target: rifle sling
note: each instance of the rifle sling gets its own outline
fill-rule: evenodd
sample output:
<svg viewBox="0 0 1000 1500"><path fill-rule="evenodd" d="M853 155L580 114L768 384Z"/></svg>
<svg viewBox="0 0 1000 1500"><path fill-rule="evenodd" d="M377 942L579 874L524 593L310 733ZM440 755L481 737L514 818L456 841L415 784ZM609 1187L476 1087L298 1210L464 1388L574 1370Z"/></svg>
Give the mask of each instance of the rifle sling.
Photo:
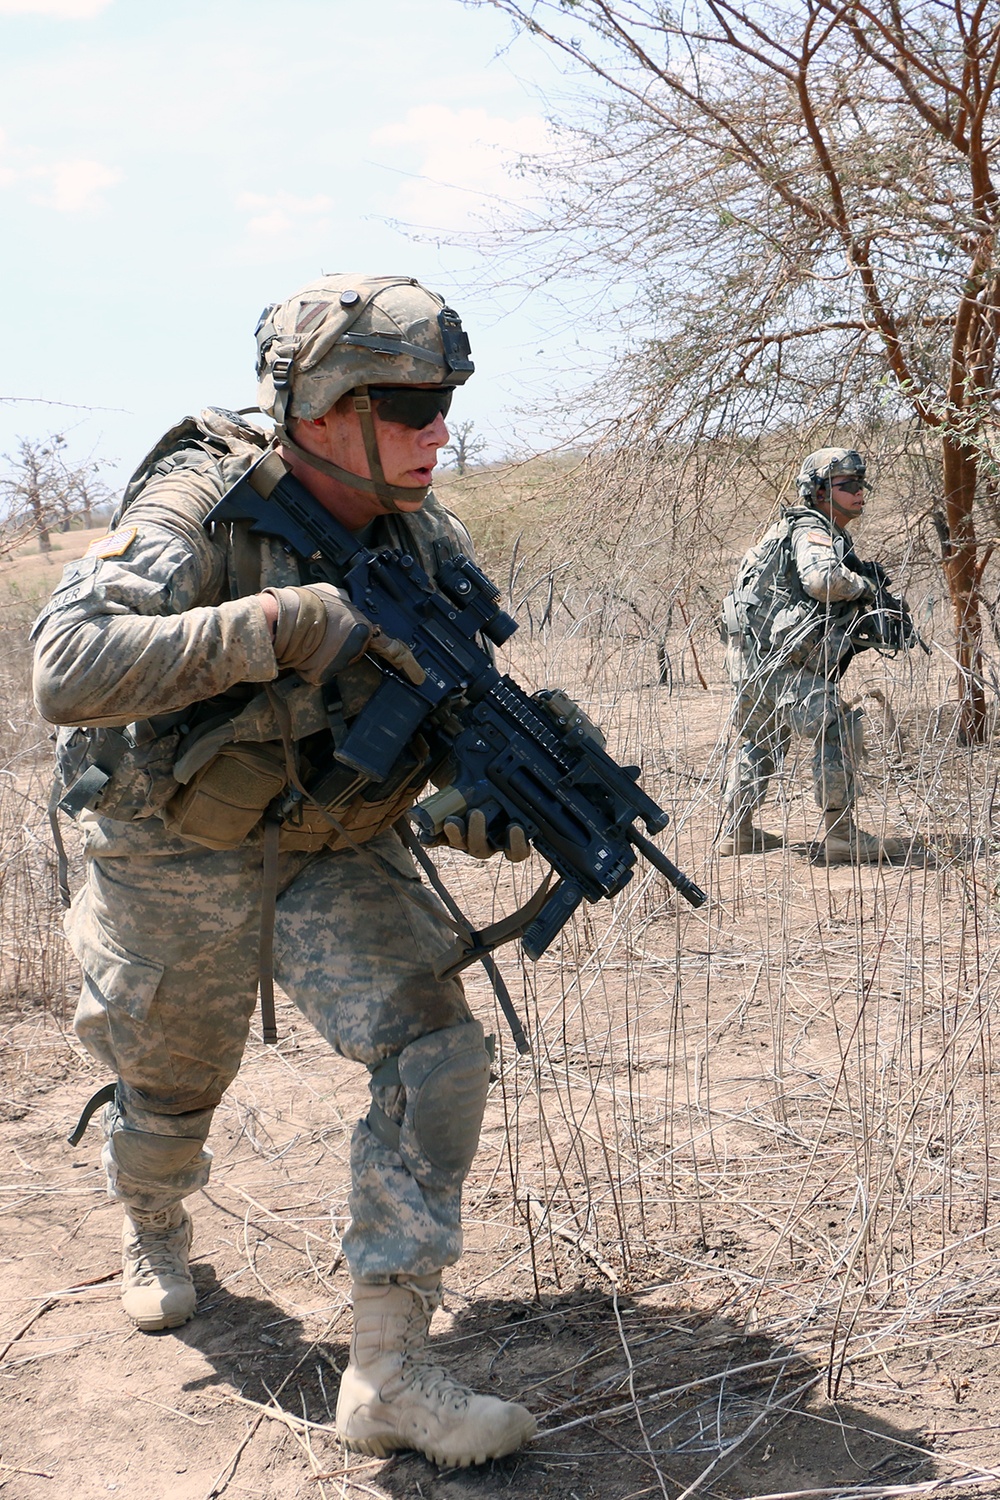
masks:
<svg viewBox="0 0 1000 1500"><path fill-rule="evenodd" d="M274 987L273 948L278 879L278 863L280 823L276 816L265 815L263 830L263 853L261 907L258 948L258 964L262 1033L263 1042L268 1045L276 1045L277 1039Z"/></svg>
<svg viewBox="0 0 1000 1500"><path fill-rule="evenodd" d="M90 1097L84 1106L74 1130L67 1138L68 1143L74 1147L79 1144L94 1113L100 1108L114 1101L118 1086L117 1081L105 1085Z"/></svg>
<svg viewBox="0 0 1000 1500"><path fill-rule="evenodd" d="M57 883L62 905L67 908L72 904L68 880L68 857L58 818L59 805L62 789L58 774L52 781L47 804L47 813L51 834L57 857Z"/></svg>
<svg viewBox="0 0 1000 1500"><path fill-rule="evenodd" d="M482 963L509 1025L519 1054L530 1053L531 1047L513 1005L508 989L492 957L492 950L523 935L546 901L552 878L551 870L528 902L511 915L479 931L472 929L441 879L435 865L418 842L406 820L402 818L395 826L403 842L427 876L432 886L456 921L459 938L434 964L434 975L441 980L453 977L477 960Z"/></svg>

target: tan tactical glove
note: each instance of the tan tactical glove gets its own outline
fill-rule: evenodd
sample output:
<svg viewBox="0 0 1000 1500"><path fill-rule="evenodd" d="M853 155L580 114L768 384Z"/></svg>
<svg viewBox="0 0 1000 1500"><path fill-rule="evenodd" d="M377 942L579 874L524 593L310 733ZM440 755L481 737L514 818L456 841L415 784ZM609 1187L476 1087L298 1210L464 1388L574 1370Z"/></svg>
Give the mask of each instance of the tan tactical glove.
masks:
<svg viewBox="0 0 1000 1500"><path fill-rule="evenodd" d="M469 811L464 795L454 785L445 785L421 801L411 813L411 817L420 831L421 842L432 847L447 844L480 860L487 860L500 851L512 862L520 862L530 856L531 850L524 828L515 823L508 824L501 847L488 837L486 817L481 808Z"/></svg>
<svg viewBox="0 0 1000 1500"><path fill-rule="evenodd" d="M531 850L524 829L518 824L510 823L506 831L506 841L501 851L488 839L485 814L479 809L473 809L466 818L453 815L446 817L443 826L443 835L451 847L465 852L479 860L487 860L500 851L510 862L521 862L529 857Z"/></svg>
<svg viewBox="0 0 1000 1500"><path fill-rule="evenodd" d="M265 589L279 607L274 633L275 656L280 666L295 670L304 681L316 687L324 684L367 652L382 658L417 686L425 680L425 673L407 646L401 641L385 636L353 605L342 591L325 582L312 585Z"/></svg>

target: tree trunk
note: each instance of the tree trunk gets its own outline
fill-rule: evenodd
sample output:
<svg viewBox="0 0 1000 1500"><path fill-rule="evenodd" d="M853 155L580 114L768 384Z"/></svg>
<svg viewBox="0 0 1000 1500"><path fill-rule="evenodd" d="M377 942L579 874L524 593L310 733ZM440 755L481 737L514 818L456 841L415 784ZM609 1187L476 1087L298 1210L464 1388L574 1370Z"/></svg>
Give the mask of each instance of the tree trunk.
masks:
<svg viewBox="0 0 1000 1500"><path fill-rule="evenodd" d="M981 743L985 737L986 713L981 650L980 580L973 510L976 490L977 464L974 452L949 435L943 439L943 470L948 541L943 563L953 610L959 678L960 710L960 738L965 743Z"/></svg>
<svg viewBox="0 0 1000 1500"><path fill-rule="evenodd" d="M28 498L31 509L35 519L40 552L44 554L52 553L52 544L40 492L33 484L29 491Z"/></svg>

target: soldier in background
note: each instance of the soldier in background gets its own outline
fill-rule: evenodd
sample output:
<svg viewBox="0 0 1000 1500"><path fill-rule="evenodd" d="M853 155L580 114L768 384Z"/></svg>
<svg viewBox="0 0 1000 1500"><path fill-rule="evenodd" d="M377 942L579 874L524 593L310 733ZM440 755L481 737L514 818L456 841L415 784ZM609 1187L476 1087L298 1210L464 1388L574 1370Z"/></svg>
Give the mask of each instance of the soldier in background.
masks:
<svg viewBox="0 0 1000 1500"><path fill-rule="evenodd" d="M814 792L824 822L820 857L830 864L905 857L909 842L880 838L856 827L852 813L855 796L855 767L862 753L860 712L845 712L839 697L839 680L854 654L868 644L895 651L918 642L904 603L886 593L887 576L878 564L859 561L847 525L862 516L866 502L865 462L854 449L824 448L806 457L796 481L799 503L783 509L781 517L744 557L723 608L723 633L727 643L727 669L736 692L735 723L740 740L727 783L720 854L746 854L781 846L783 839L753 826L753 814L763 801L770 781L782 764L793 733L812 743Z"/></svg>
<svg viewBox="0 0 1000 1500"><path fill-rule="evenodd" d="M464 1465L512 1452L535 1432L525 1407L472 1392L429 1361L425 1339L441 1295L441 1272L461 1255L461 1191L476 1149L491 1069L487 1046L457 978L437 980L433 963L455 936L392 826L437 772L419 733L388 780L375 786L333 759L338 736L381 681L375 657L420 682L424 673L406 647L381 635L335 586L309 581L294 553L243 524L205 526L206 514L269 445L264 435L234 414L210 408L168 432L131 480L110 532L69 568L34 628L36 705L56 725L63 804L85 828L86 880L67 917L67 934L85 976L74 1027L85 1046L118 1080L103 1116L108 1191L124 1206L123 1309L141 1330L178 1327L197 1311L188 1261L193 1222L182 1201L207 1183L212 1155L205 1145L214 1109L238 1070L258 992L258 927L271 904L274 972L285 992L338 1052L369 1069L372 1105L352 1137L350 1221L342 1246L353 1277L353 1338L337 1406L337 1429L348 1447L377 1456L412 1447L439 1464ZM451 396L473 371L467 336L440 298L405 277L327 276L263 313L257 330L260 409L274 416L277 453L315 498L363 541L412 553L431 577L455 552L472 553L468 533L429 491ZM489 857L469 822L448 839ZM523 830L509 830L507 855L526 856Z"/></svg>

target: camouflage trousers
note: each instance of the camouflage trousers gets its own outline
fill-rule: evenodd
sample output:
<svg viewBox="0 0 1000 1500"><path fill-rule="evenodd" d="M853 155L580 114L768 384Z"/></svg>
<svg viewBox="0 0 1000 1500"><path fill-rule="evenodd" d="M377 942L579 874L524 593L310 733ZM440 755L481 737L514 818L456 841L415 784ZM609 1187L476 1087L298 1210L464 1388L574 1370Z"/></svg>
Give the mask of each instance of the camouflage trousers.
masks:
<svg viewBox="0 0 1000 1500"><path fill-rule="evenodd" d="M852 807L855 796L855 765L861 753L859 716L842 708L835 679L800 667L789 666L766 673L745 673L740 658L734 653L728 665L736 690L734 724L741 741L730 767L727 783L727 823L731 826L750 814L764 802L770 780L783 766L793 733L812 745L812 774L816 804L824 811Z"/></svg>
<svg viewBox="0 0 1000 1500"><path fill-rule="evenodd" d="M83 1045L120 1079L115 1103L106 1113L104 1159L111 1193L136 1209L164 1209L207 1183L212 1158L205 1146L214 1109L238 1071L256 1001L261 879L261 845L217 852L168 835L155 818L127 825L87 815L87 878L68 915L65 929L85 975L74 1027ZM353 851L281 854L274 944L275 978L290 998L338 1053L371 1069L431 1032L446 1040L472 1019L459 980L436 980L431 964L454 938L396 835L389 832L367 846L423 895L419 906L367 860ZM456 1261L461 1252L461 1187L469 1162L451 1171L421 1170L379 1140L362 1119L351 1140L351 1221L343 1246L354 1277L374 1281L395 1273L428 1274ZM392 1122L404 1120L405 1092L397 1080L372 1089L374 1099ZM471 1161L479 1120L472 1127Z"/></svg>

